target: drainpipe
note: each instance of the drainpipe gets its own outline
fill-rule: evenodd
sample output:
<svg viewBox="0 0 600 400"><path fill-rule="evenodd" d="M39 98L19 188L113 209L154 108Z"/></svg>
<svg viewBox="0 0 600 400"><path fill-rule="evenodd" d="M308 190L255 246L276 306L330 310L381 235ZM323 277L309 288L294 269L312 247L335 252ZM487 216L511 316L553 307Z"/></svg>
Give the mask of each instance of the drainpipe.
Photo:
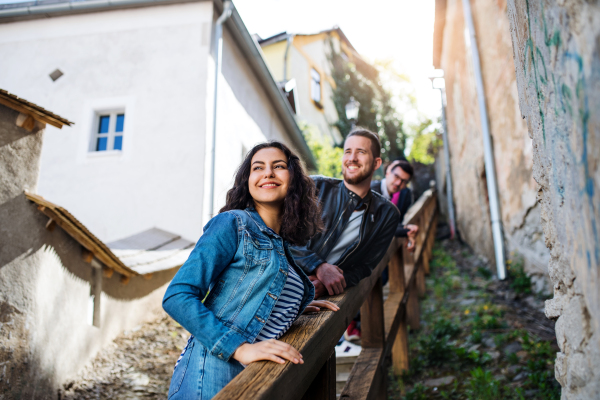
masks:
<svg viewBox="0 0 600 400"><path fill-rule="evenodd" d="M492 148L492 141L489 129L489 122L487 112L481 68L473 20L470 3L470 0L462 0L465 22L466 22L472 55L472 59L474 71L483 137L485 169L486 173L493 237L498 278L502 281L506 276L504 253L504 241L500 213L494 159Z"/></svg>
<svg viewBox="0 0 600 400"><path fill-rule="evenodd" d="M213 114L212 144L211 151L210 187L209 207L209 215L211 219L214 215L214 204L215 182L215 169L216 147L217 116L218 90L219 77L221 73L222 59L222 49L223 43L222 36L223 30L222 26L227 19L231 16L233 9L233 3L229 0L225 0L223 3L224 7L223 12L216 22L215 27L215 39L214 43L215 55L215 76L214 83Z"/></svg>
<svg viewBox="0 0 600 400"><path fill-rule="evenodd" d="M289 50L293 42L295 35L293 34L289 34L287 38L287 42L285 51L284 56L283 77L283 82L287 84L287 68L288 62L287 64Z"/></svg>
<svg viewBox="0 0 600 400"><path fill-rule="evenodd" d="M442 118L443 130L442 134L443 138L443 146L445 163L446 177L446 186L448 209L448 213L451 235L451 239L455 238L456 229L455 220L455 216L453 200L452 178L451 177L450 163L449 144L447 131L446 108L446 98L444 89L440 88L442 107Z"/></svg>

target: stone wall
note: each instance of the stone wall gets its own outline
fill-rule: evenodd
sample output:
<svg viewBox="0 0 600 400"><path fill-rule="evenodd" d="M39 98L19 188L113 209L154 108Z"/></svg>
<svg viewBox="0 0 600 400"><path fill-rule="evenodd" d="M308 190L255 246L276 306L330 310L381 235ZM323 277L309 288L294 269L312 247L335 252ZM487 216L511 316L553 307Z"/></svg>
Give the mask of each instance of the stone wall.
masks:
<svg viewBox="0 0 600 400"><path fill-rule="evenodd" d="M556 377L563 387L562 397L566 399L600 399L600 192L600 77L600 6L598 1L564 0L560 1L546 1L508 0L508 10L516 70L520 109L527 122L529 134L533 141L533 174L540 187L538 195L546 244L550 251L549 273L554 285L554 298L546 302L546 316L557 320L556 327L557 338L560 348L555 365Z"/></svg>
<svg viewBox="0 0 600 400"><path fill-rule="evenodd" d="M551 292L547 272L548 252L544 245L543 234L540 223L540 208L536 200L537 186L532 176L533 153L531 141L528 136L526 123L522 120L518 105L518 95L512 53L509 23L506 13L506 1L472 1L472 10L479 50L496 167L500 206L507 250L514 257L518 255L524 259L525 269L535 283L534 290ZM446 80L447 120L457 228L462 238L478 253L494 262L494 252L491 229L486 175L483 156L483 143L470 45L465 39L465 25L461 0L437 1L436 22L445 20L443 34L436 35L436 41L442 40L439 68L444 70ZM439 179L441 201L445 202L444 181ZM444 176L442 159L437 161L438 177Z"/></svg>

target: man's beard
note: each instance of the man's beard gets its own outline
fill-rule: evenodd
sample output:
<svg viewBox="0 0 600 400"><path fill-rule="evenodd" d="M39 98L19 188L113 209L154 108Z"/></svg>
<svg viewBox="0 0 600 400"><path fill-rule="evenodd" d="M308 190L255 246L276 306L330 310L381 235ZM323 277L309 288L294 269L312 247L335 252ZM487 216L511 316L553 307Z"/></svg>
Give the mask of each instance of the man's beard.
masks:
<svg viewBox="0 0 600 400"><path fill-rule="evenodd" d="M349 184L355 185L361 183L367 179L369 179L372 174L373 170L373 166L372 165L370 169L365 168L361 174L352 178L350 178L346 175L347 167L343 169L342 173L345 181Z"/></svg>

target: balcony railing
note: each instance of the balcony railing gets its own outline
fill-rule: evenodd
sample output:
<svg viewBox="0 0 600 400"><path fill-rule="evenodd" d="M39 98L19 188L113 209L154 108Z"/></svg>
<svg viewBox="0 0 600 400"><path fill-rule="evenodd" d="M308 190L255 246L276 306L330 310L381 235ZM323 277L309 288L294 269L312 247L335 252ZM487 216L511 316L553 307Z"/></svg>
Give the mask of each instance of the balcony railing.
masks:
<svg viewBox="0 0 600 400"><path fill-rule="evenodd" d="M437 203L434 189L430 189L424 193L408 211L403 222L418 225L419 229L414 252L408 252L405 247L406 239L394 239L384 257L369 277L364 279L356 286L339 295L330 297L341 309L336 312L322 312L315 315L302 315L281 339L298 349L303 356L304 364L296 365L288 362L283 365L271 362L256 362L251 364L218 393L214 400L249 399L336 399L335 346L349 324L360 310L361 314L362 350L341 393L341 399L386 399L386 374L384 362L390 353L394 370L398 373L409 368L408 336L407 327L418 328L420 319L419 298L425 291L425 276L429 271L429 266L437 222ZM389 265L389 295L384 302L381 280L381 273Z"/></svg>

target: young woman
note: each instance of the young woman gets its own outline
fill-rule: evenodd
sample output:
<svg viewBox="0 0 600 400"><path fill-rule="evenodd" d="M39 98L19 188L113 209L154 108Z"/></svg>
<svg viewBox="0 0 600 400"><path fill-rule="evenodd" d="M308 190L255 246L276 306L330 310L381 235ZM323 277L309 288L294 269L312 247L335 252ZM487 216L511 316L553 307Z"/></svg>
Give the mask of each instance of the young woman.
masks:
<svg viewBox="0 0 600 400"><path fill-rule="evenodd" d="M169 399L211 399L248 364L262 359L284 364L286 359L295 364L303 363L302 355L290 345L277 340L304 311L319 311L321 306L337 312L337 305L326 301L314 302L314 287L305 274L295 263L288 248L289 244L304 244L316 233L323 229L314 184L305 174L298 158L284 144L275 141L255 146L248 154L236 173L234 186L227 194L226 206L204 228L204 232L187 261L180 269L167 289L163 302L165 311L192 334L175 367L169 390Z"/></svg>

